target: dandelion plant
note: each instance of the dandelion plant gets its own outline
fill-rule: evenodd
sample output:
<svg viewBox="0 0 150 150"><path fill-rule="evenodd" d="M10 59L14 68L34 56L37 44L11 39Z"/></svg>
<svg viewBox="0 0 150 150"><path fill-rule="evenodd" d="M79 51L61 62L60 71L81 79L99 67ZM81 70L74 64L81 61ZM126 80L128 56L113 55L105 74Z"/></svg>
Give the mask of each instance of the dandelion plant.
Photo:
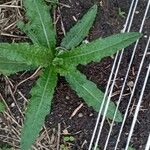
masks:
<svg viewBox="0 0 150 150"><path fill-rule="evenodd" d="M42 72L37 80L35 86L31 90L31 97L28 102L27 109L25 116L24 126L23 126L21 134L21 150L28 150L35 141L42 126L44 124L45 116L50 112L53 96L58 79L58 75L64 76L70 85L72 89L76 91L77 95L83 99L88 106L93 108L94 110L98 112L101 105L104 94L101 90L97 88L96 84L89 80L87 80L86 76L76 69L79 64L85 65L93 61L98 62L104 57L109 56L126 47L137 40L141 35L141 34L135 32L129 33L122 33L114 35L104 38L99 38L87 44L81 44L82 40L86 37L95 19L97 12L97 5L92 6L88 11L70 30L62 40L60 46L56 48L56 32L54 28L52 19L49 12L50 8L44 0L24 0L23 5L26 11L25 15L28 19L26 23L20 21L17 26L31 39L32 43L0 43L0 73L4 75L9 75L20 71L27 70L32 70L38 67L42 67ZM107 118L112 119L116 108L115 104L111 100L106 116ZM118 109L115 121L118 122L122 122L122 115Z"/></svg>

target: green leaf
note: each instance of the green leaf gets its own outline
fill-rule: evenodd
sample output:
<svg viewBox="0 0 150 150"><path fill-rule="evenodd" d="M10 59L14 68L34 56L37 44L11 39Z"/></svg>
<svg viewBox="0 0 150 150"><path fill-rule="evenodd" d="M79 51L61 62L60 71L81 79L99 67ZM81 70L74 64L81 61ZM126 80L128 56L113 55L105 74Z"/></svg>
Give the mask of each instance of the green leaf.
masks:
<svg viewBox="0 0 150 150"><path fill-rule="evenodd" d="M92 61L99 61L104 57L109 56L115 53L119 50L126 47L138 39L142 35L139 33L133 32L131 33L122 33L114 35L111 36L103 39L98 39L90 43L85 45L85 44L70 51L64 51L63 53L59 53L58 56L59 58L63 58L63 61L64 65L69 67L70 65L75 66L76 66L79 64L86 64L91 62Z"/></svg>
<svg viewBox="0 0 150 150"><path fill-rule="evenodd" d="M22 61L30 65L40 66L47 66L50 62L51 64L52 58L53 60L51 52L47 51L47 49L42 47L40 47L37 45L30 45L27 43L10 43L12 44L6 43L0 43L0 57L2 57L6 58L10 60L17 61Z"/></svg>
<svg viewBox="0 0 150 150"><path fill-rule="evenodd" d="M135 148L133 148L130 146L129 145L128 150L135 150Z"/></svg>
<svg viewBox="0 0 150 150"><path fill-rule="evenodd" d="M0 100L0 113L5 111L6 107L4 103Z"/></svg>
<svg viewBox="0 0 150 150"><path fill-rule="evenodd" d="M56 41L55 36L55 32L53 27L53 23L50 15L49 8L46 4L44 0L24 0L23 3L23 4L26 9L26 15L28 19L28 23L26 24L20 23L22 22L18 23L18 25L31 39L34 44L42 45L52 50L53 51L55 47Z"/></svg>
<svg viewBox="0 0 150 150"><path fill-rule="evenodd" d="M35 69L35 67L27 65L26 63L22 62L12 61L5 58L0 57L0 74L7 75L13 74L20 71L28 70Z"/></svg>
<svg viewBox="0 0 150 150"><path fill-rule="evenodd" d="M75 141L75 138L72 136L66 136L63 138L64 142L70 142L68 141L72 142Z"/></svg>
<svg viewBox="0 0 150 150"><path fill-rule="evenodd" d="M79 71L75 70L71 70L71 71L66 77L67 80L72 88L73 89L77 92L78 96L84 99L84 100L88 106L92 106L93 107L95 111L99 112L100 106L101 106L104 95L104 93L97 88L96 84L86 79L86 76L80 73ZM116 108L115 104L111 101L110 102L106 116L107 117L111 119L113 119L113 118ZM122 114L118 111L115 120L117 122L122 122ZM105 103L106 105L106 102Z"/></svg>
<svg viewBox="0 0 150 150"><path fill-rule="evenodd" d="M90 29L91 28L96 16L97 10L97 5L94 5L94 6L90 8L88 12L85 14L81 20L77 22L77 24L72 28L70 30L63 39L61 45L61 47L63 47L67 49L70 49L75 47L82 42L82 41L88 33Z"/></svg>
<svg viewBox="0 0 150 150"><path fill-rule="evenodd" d="M1 150L13 150L13 148L3 147L1 148L0 149Z"/></svg>
<svg viewBox="0 0 150 150"><path fill-rule="evenodd" d="M57 75L54 71L53 67L51 66L47 68L46 68L44 72L38 80L35 87L32 88L31 93L32 96L29 102L28 107L26 114L26 117L23 129L22 128L21 141L21 150L28 150L34 142L38 135L38 134L44 123L45 117L50 111L51 107L51 102L53 97L55 86L56 88L57 80Z"/></svg>

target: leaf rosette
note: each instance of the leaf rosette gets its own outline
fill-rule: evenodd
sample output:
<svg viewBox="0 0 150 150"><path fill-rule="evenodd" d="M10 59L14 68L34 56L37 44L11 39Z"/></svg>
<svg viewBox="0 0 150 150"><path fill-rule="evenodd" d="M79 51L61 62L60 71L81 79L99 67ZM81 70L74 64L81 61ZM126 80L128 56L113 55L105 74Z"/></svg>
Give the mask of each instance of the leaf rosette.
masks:
<svg viewBox="0 0 150 150"><path fill-rule="evenodd" d="M44 0L24 0L23 5L26 10L26 14L25 14L28 19L28 23L19 22L18 25L26 34L31 40L33 44L23 43L0 43L0 73L5 75L9 75L20 71L27 70L32 70L40 66L43 68L43 71L36 83L36 85L32 88L31 93L32 96L29 101L25 117L25 120L21 136L21 150L28 150L35 141L41 128L44 123L45 117L50 111L54 92L56 87L58 78L58 74L65 76L66 79L72 88L78 95L80 97L85 101L88 106L93 107L94 110L98 112L102 102L104 94L101 90L97 88L96 84L89 80L87 80L86 76L79 72L76 67L80 64L85 65L93 61L97 62L103 58L115 54L119 50L126 47L136 41L142 35L136 32L128 33L122 33L114 35L104 38L100 38L88 44L81 44L82 40L87 36L90 29L95 19L97 12L97 5L92 6L88 11L70 30L63 39L60 46L63 49L58 52L58 48L56 48L56 33L54 28L52 19L49 13L49 8ZM111 101L109 105L106 117L113 120L114 113L116 109L115 104ZM117 109L117 114L115 120L117 122L122 122L122 116L121 112Z"/></svg>

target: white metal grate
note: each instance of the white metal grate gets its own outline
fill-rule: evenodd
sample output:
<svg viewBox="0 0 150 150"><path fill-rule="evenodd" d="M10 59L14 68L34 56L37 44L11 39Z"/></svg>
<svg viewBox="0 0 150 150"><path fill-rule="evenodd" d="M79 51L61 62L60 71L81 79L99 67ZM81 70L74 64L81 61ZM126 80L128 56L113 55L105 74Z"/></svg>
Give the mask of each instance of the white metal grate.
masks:
<svg viewBox="0 0 150 150"><path fill-rule="evenodd" d="M123 57L124 53L124 48L119 55L119 53L116 54L116 55L110 76L108 82L103 100L97 119L97 120L93 133L89 147L89 150L93 149L96 150L101 136L104 125L105 118L109 104L112 94L114 90L115 83L119 72L121 62L122 62ZM115 142L115 147L112 149L116 150L118 149L118 145L120 141L120 138L122 134L126 119L127 119L129 111L129 109L135 93L143 66L145 67L144 63L148 52L150 40L150 36L148 34L147 36L146 46L142 51L143 55L139 66L135 81L134 80L134 85L130 95L128 104L125 111L123 121L119 130L119 133L117 138ZM114 122L116 115L118 109L124 93L127 82L132 65L133 64L136 53L137 50L140 45L141 41L137 40L133 48L132 56L131 57L129 63L124 79L119 97L117 102L117 106L116 111L114 115L114 117L110 125L110 127L103 150L106 150L108 146L110 138L113 128L115 122ZM125 150L129 150L128 149L134 129L140 109L143 97L147 82L149 78L150 70L150 65L148 65L147 73L145 75L143 83L141 83L143 87L142 88L140 92L140 95L135 110L134 115L131 126L129 133L126 139ZM128 32L133 30L132 26L134 23L135 13L137 9L138 5L140 5L140 0L132 0L129 11L124 28L121 32ZM145 0L146 6L144 12L143 18L142 18L141 22L139 22L140 26L138 32L143 33L145 32L145 23L148 19L147 18L149 14L150 8L150 0L146 1ZM149 137L145 146L145 150L148 150L150 147L150 137ZM100 118L103 109L104 106L104 111L102 119L101 116ZM107 101L105 107L104 105L105 101ZM106 99L107 95L109 97Z"/></svg>

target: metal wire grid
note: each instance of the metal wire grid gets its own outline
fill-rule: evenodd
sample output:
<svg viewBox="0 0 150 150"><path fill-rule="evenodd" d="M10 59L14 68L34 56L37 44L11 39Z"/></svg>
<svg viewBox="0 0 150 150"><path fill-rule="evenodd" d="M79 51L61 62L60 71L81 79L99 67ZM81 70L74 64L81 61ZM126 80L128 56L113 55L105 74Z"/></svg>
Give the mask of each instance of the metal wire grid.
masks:
<svg viewBox="0 0 150 150"><path fill-rule="evenodd" d="M95 150L97 149L100 138L104 124L105 118L109 104L114 88L116 79L118 75L120 67L121 62L123 58L124 52L124 48L119 55L119 53L116 54L116 55L109 79L108 82L103 100L102 104L100 108L96 123L88 150ZM150 41L150 37L148 34L149 38L148 36L146 43L146 47L144 49L142 58L139 67L131 94L129 100L128 105L127 105L123 120L115 145L114 150L117 150L120 139L125 123L126 119L127 119L129 110L133 97L135 93L135 90L138 85L137 85L142 69L145 59L147 55ZM108 135L107 134L107 139L104 146L104 150L106 150L107 149L111 134L113 129L114 123L115 118L125 89L128 77L133 63L137 48L140 43L140 40L137 40L133 48L133 50L131 58L124 79L118 101L117 102L117 107L115 112L114 117L111 123ZM136 108L134 114L134 115L130 129L129 134L126 141L125 150L128 150L131 139L137 119L142 101L144 93L149 76L150 72L150 63L148 66L147 72L145 75L144 80L141 91ZM132 31L132 26L134 22L135 13L140 0L132 0L129 11L124 28L121 32L127 32ZM149 2L145 1L146 5L145 11L142 20L139 24L140 24L140 27L139 32L142 33L144 32L144 27L147 17L149 13L150 5L150 0L147 1ZM150 134L145 147L145 150L149 150L150 148ZM103 107L104 107L104 111L102 119L100 117L102 113ZM105 106L104 106L105 102L106 101L107 101ZM113 81L112 83L111 85L111 81Z"/></svg>

